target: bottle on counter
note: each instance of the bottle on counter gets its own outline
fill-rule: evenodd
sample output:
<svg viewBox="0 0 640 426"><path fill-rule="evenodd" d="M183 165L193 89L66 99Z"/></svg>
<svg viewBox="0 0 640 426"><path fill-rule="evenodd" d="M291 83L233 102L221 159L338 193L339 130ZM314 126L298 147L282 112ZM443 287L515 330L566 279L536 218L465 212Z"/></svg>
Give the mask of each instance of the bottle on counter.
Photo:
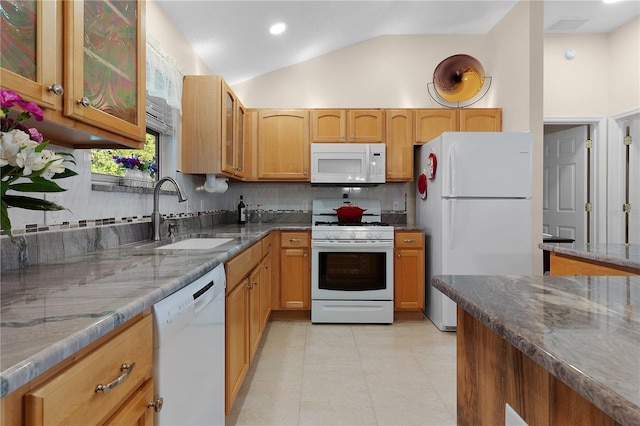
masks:
<svg viewBox="0 0 640 426"><path fill-rule="evenodd" d="M244 202L243 201L243 197L244 196L240 195L240 201L237 208L238 224L245 224L246 222L246 206Z"/></svg>

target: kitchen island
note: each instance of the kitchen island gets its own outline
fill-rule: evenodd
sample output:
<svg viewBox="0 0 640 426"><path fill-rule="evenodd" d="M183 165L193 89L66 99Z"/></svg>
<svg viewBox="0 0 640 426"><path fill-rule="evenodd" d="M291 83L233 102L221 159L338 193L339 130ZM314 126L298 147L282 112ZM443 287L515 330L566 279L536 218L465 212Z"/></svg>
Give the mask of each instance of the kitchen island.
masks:
<svg viewBox="0 0 640 426"><path fill-rule="evenodd" d="M550 275L559 275L609 276L616 275L640 275L640 244L593 244L578 246L567 243L541 243L539 248L550 254Z"/></svg>
<svg viewBox="0 0 640 426"><path fill-rule="evenodd" d="M611 424L640 425L640 277L602 277L448 276L433 277L433 285L458 304L457 353L457 418L459 424L504 424L507 402L529 425L546 424Z"/></svg>

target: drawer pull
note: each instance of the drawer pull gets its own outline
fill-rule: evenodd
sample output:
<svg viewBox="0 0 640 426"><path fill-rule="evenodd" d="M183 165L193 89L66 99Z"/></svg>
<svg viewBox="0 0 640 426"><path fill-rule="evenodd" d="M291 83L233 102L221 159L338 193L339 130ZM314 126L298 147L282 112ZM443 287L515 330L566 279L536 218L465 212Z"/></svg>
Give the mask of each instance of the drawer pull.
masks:
<svg viewBox="0 0 640 426"><path fill-rule="evenodd" d="M414 239L404 239L403 242L408 243L413 243L417 241Z"/></svg>
<svg viewBox="0 0 640 426"><path fill-rule="evenodd" d="M292 238L288 240L291 242L301 242L301 239L297 238Z"/></svg>
<svg viewBox="0 0 640 426"><path fill-rule="evenodd" d="M160 412L163 406L163 402L164 402L162 397L160 397L154 401L149 401L147 404L147 408L149 408L153 407L155 412L157 413Z"/></svg>
<svg viewBox="0 0 640 426"><path fill-rule="evenodd" d="M95 392L102 392L105 394L118 385L125 381L129 376L133 370L135 366L135 362L131 364L122 364L120 370L124 372L123 374L111 382L105 385L99 384L95 387Z"/></svg>

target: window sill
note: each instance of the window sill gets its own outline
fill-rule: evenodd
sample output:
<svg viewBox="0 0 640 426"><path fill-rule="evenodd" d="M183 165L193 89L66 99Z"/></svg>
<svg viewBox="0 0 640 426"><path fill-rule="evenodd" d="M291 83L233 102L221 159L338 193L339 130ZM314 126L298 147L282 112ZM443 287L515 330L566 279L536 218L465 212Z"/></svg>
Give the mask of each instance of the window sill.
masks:
<svg viewBox="0 0 640 426"><path fill-rule="evenodd" d="M112 176L96 174L92 174L92 182L91 191L104 192L132 193L139 194L154 194L155 182L153 182L153 186L149 187L124 185L121 184L121 178L116 176ZM166 190L162 189L160 192L161 195L174 195L178 192L174 190Z"/></svg>

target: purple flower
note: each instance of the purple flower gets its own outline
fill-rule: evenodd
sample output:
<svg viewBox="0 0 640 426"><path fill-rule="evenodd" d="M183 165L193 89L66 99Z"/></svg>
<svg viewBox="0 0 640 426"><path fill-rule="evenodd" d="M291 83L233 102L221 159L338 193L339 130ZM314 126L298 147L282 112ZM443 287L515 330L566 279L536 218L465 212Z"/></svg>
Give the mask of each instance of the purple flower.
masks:
<svg viewBox="0 0 640 426"><path fill-rule="evenodd" d="M44 140L43 136L37 129L33 128L29 128L28 131L28 132L30 135L31 140L36 141L34 142L40 143Z"/></svg>

